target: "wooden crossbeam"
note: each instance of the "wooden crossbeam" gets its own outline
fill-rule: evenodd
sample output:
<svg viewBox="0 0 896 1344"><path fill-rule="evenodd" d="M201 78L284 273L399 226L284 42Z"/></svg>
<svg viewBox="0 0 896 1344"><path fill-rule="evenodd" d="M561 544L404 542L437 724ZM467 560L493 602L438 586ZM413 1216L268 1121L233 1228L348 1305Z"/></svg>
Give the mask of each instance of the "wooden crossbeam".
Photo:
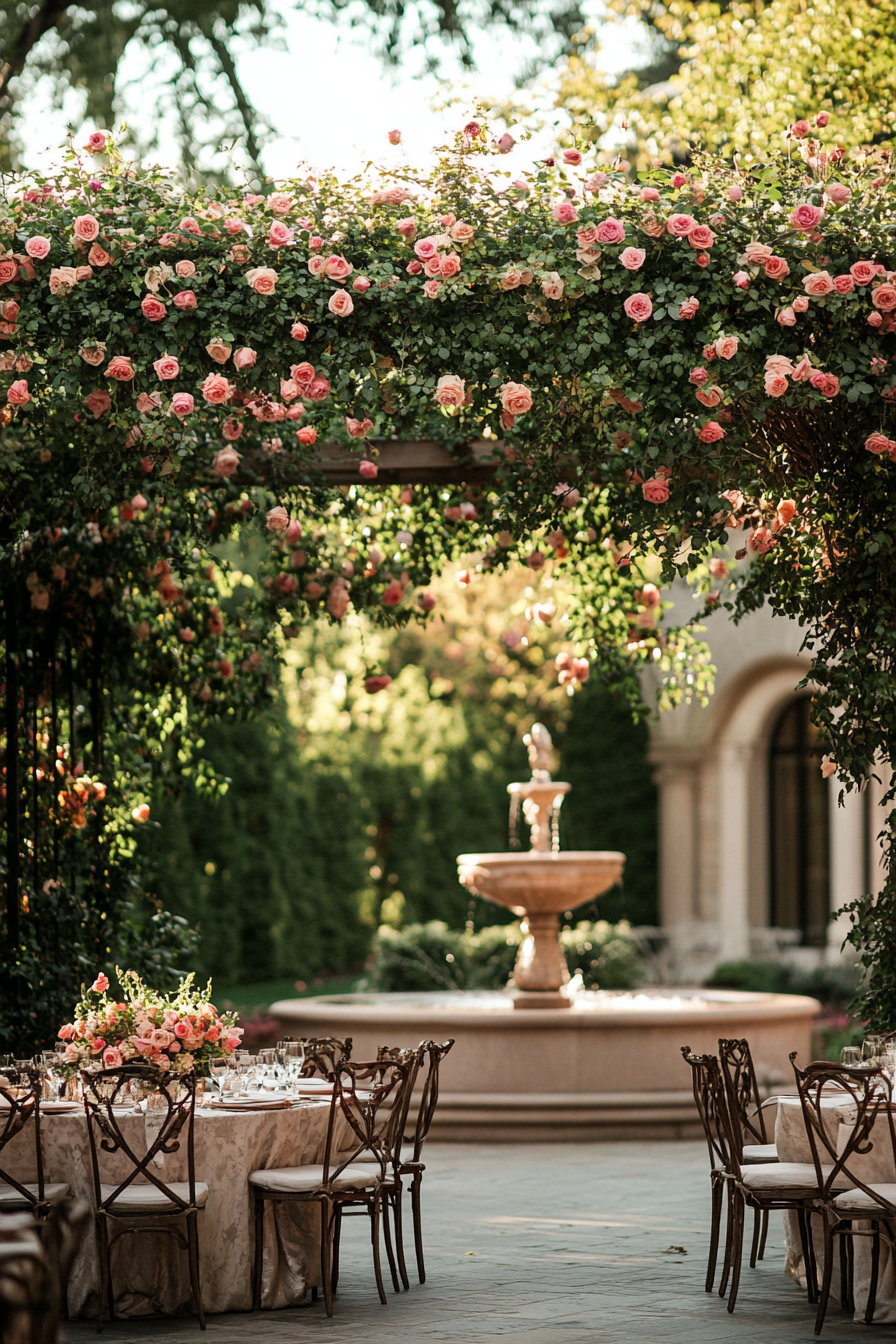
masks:
<svg viewBox="0 0 896 1344"><path fill-rule="evenodd" d="M489 479L496 470L495 454L504 446L500 441L478 440L468 443L462 451L453 452L435 441L412 440L408 441L382 441L372 444L379 451L375 460L378 468L377 484L474 484ZM249 484L269 474L266 468L276 462L278 479L287 484L306 479L309 471L320 474L332 485L372 484L360 474L361 455L345 447L329 443L319 445L316 455L300 470L281 467L279 459L252 455L253 481L238 475L233 479L239 484Z"/></svg>

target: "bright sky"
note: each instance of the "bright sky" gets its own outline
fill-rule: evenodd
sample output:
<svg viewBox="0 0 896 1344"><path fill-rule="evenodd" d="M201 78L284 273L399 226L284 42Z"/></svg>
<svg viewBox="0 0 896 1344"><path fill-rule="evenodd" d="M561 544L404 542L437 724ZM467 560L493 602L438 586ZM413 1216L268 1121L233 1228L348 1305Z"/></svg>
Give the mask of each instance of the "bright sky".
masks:
<svg viewBox="0 0 896 1344"><path fill-rule="evenodd" d="M281 0L285 21L282 49L244 49L238 58L239 73L249 98L274 126L277 135L264 151L265 166L274 177L291 176L301 159L315 167L335 167L343 172L354 172L370 158L387 164L406 155L411 163L423 165L432 146L443 143L468 119L467 114L477 96L489 104L509 97L514 91L514 77L535 53L534 42L522 35L482 34L475 44L477 71L464 73L457 62L444 61L444 74L450 78L450 89L433 76L415 77L414 57L396 70L386 68L373 52L374 40L364 28L324 22L286 8ZM80 122L81 95L70 94L61 109L52 108L49 87L41 83L30 102L29 126L40 128L38 138L29 144L27 158L33 165L59 162L55 147L64 138L67 122ZM145 53L134 51L120 73L129 86L128 118L134 129L149 135L154 128L157 112L153 90L154 77ZM639 58L639 31L635 25L610 24L604 31L600 64L608 71L621 69ZM533 157L543 156L554 137L549 128L537 140L516 150L501 166L523 169ZM179 155L173 129L162 124L157 159L173 164ZM398 152L389 146L385 136L393 127L402 131L403 145ZM591 21L599 15L599 0L585 4ZM436 110L452 94L461 101L443 111Z"/></svg>

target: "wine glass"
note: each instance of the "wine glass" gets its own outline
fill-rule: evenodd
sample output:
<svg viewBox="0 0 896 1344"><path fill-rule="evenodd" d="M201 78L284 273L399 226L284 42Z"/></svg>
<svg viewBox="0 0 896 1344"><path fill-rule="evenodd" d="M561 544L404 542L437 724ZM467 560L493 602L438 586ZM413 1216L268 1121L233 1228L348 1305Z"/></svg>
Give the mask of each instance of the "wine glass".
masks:
<svg viewBox="0 0 896 1344"><path fill-rule="evenodd" d="M840 1056L840 1064L849 1067L857 1067L862 1062L862 1052L860 1048L855 1046L846 1046L841 1049Z"/></svg>
<svg viewBox="0 0 896 1344"><path fill-rule="evenodd" d="M274 1087L276 1083L276 1050L269 1048L263 1048L258 1051L258 1072L262 1087Z"/></svg>
<svg viewBox="0 0 896 1344"><path fill-rule="evenodd" d="M286 1050L288 1076L293 1086L299 1083L305 1055L303 1043L296 1041L289 1041Z"/></svg>
<svg viewBox="0 0 896 1344"><path fill-rule="evenodd" d="M883 1044L883 1038L879 1035L870 1035L863 1041L863 1059L866 1064L876 1064L878 1061L882 1052Z"/></svg>
<svg viewBox="0 0 896 1344"><path fill-rule="evenodd" d="M224 1085L230 1070L230 1066L228 1060L221 1055L210 1060L209 1065L209 1073L210 1079L218 1089L219 1099L223 1099Z"/></svg>

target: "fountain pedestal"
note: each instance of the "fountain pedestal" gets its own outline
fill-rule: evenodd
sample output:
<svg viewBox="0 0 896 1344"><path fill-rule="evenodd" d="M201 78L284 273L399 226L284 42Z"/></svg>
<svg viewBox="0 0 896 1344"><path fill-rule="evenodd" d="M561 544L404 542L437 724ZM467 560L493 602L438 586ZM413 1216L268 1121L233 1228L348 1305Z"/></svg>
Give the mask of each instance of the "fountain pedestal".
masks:
<svg viewBox="0 0 896 1344"><path fill-rule="evenodd" d="M515 1009L567 1009L571 1001L564 989L570 978L559 936L559 916L604 893L619 880L626 856L616 851L559 851L556 821L569 783L552 781L549 770L552 740L544 727L537 723L528 738L532 780L508 785L514 815L521 808L530 829L530 851L458 855L458 878L470 892L510 909L522 919L523 938L513 972Z"/></svg>

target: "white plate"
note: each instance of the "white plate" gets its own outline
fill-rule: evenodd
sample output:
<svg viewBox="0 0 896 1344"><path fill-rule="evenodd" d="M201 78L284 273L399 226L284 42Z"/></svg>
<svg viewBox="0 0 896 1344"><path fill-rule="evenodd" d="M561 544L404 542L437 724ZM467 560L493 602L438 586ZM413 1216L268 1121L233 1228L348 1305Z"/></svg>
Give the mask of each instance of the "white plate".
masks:
<svg viewBox="0 0 896 1344"><path fill-rule="evenodd" d="M49 1100L41 1103L41 1114L52 1113L62 1113L83 1110L83 1105L77 1101L55 1100Z"/></svg>
<svg viewBox="0 0 896 1344"><path fill-rule="evenodd" d="M219 1111L247 1111L277 1109L286 1109L292 1104L288 1098L273 1099L248 1099L222 1100L215 1099L206 1104L207 1108Z"/></svg>

